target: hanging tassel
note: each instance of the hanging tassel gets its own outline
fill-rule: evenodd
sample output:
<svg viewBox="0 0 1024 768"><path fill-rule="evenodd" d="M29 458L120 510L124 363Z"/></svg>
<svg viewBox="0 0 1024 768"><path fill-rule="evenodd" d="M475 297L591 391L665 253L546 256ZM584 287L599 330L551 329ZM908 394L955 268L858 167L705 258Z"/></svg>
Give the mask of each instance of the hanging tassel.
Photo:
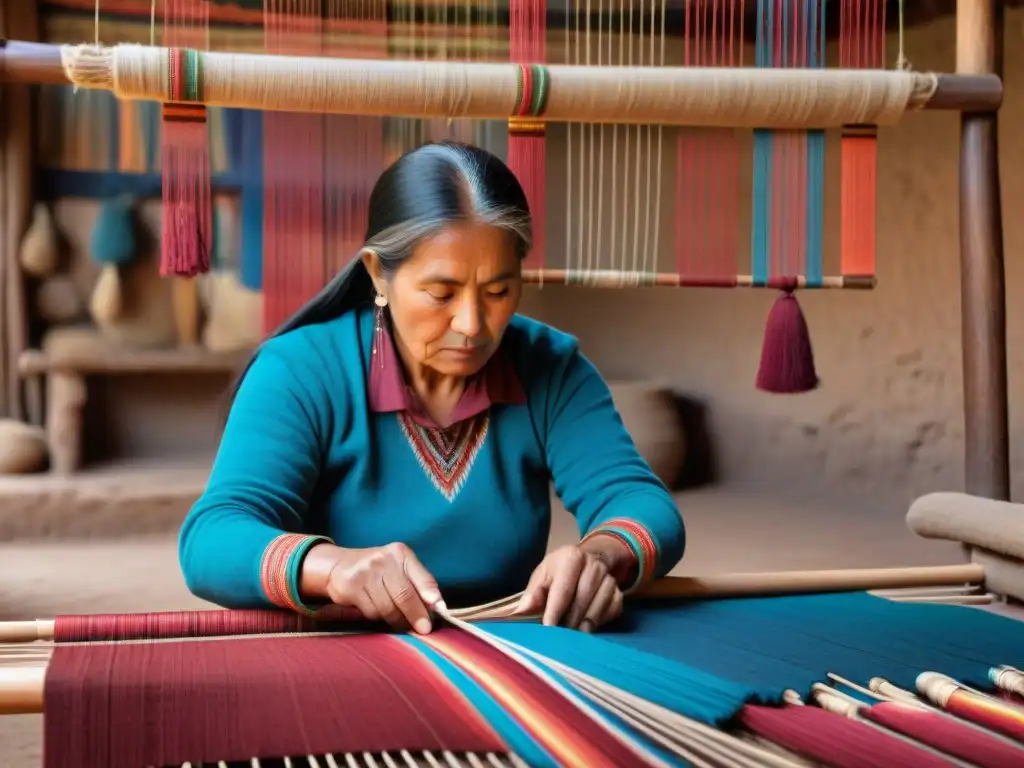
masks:
<svg viewBox="0 0 1024 768"><path fill-rule="evenodd" d="M792 288L786 288L773 306L767 321L760 365L755 386L760 390L777 394L792 394L808 392L817 388L819 381L814 364L813 353L807 323Z"/></svg>
<svg viewBox="0 0 1024 768"><path fill-rule="evenodd" d="M199 53L188 49L170 48L169 52L168 91L172 102L163 105L162 144L163 222L161 272L163 276L195 276L209 271L212 239L212 207L210 181L210 165L206 110L201 101L202 72Z"/></svg>

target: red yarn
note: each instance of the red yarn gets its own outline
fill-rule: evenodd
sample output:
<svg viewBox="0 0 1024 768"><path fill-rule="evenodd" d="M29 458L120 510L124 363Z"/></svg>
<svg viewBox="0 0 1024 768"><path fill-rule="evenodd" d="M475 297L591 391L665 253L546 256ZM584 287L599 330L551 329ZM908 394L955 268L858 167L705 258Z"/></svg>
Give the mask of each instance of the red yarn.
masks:
<svg viewBox="0 0 1024 768"><path fill-rule="evenodd" d="M163 124L162 168L163 186L161 276L192 277L209 272L212 241L212 207L207 127L205 122L180 122L165 120Z"/></svg>
<svg viewBox="0 0 1024 768"><path fill-rule="evenodd" d="M1011 743L996 737L986 731L930 711L893 702L883 702L859 711L864 718L982 768L1019 768L1024 765L1024 751Z"/></svg>
<svg viewBox="0 0 1024 768"><path fill-rule="evenodd" d="M44 697L44 765L48 768L130 768L238 761L248 765L250 759L352 752L445 751L505 754L508 747L434 663L402 638L384 634L245 638L229 641L183 641L56 646L47 673Z"/></svg>
<svg viewBox="0 0 1024 768"><path fill-rule="evenodd" d="M791 291L786 291L774 304L767 321L760 365L756 381L757 388L763 391L779 394L791 394L812 391L820 384L815 368L808 327L800 306Z"/></svg>
<svg viewBox="0 0 1024 768"><path fill-rule="evenodd" d="M741 711L737 719L741 725L759 736L812 760L836 768L949 768L949 761L867 725L812 706L786 706L781 708L747 705Z"/></svg>
<svg viewBox="0 0 1024 768"><path fill-rule="evenodd" d="M58 643L213 637L218 636L271 634L297 632L325 631L350 627L351 622L366 623L357 609L346 609L339 606L332 606L315 619L287 611L253 609L249 610L220 610L184 611L129 614L59 615L54 620L54 641Z"/></svg>

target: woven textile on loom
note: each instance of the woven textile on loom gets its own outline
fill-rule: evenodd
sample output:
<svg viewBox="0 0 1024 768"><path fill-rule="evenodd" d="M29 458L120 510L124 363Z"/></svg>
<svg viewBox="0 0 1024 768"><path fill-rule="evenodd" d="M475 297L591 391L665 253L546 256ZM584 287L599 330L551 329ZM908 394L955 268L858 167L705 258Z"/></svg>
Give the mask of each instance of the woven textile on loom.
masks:
<svg viewBox="0 0 1024 768"><path fill-rule="evenodd" d="M928 77L885 71L887 2L880 0L709 0L672 7L664 0L640 8L575 2L559 9L542 0L514 0L505 8L492 1L423 3L372 1L353 7L334 1L212 3L181 0L162 19L160 44L218 52L257 52L311 58L290 76L274 73L275 81L292 84L271 100L293 97L287 112L207 108L208 153L164 112L163 151L175 154L188 142L190 161L164 171L163 274L190 276L205 271L212 218L204 183L240 187L240 269L243 285L263 291L264 328L271 331L315 294L361 247L370 188L380 173L399 153L427 141L450 138L481 144L505 158L525 188L534 224L534 246L524 264L528 281L582 284L781 288L786 292L769 317L757 386L770 392L803 392L817 387L808 329L791 292L796 288L870 288L874 285L876 129L871 123L892 123L935 85ZM489 94L490 120L446 119L435 111L427 119L390 116L416 113L415 97L444 88L409 86L417 67L401 76L367 75L393 103L387 113L362 113L351 105L365 100L359 87L331 89L325 65L353 61L516 62L522 66L521 85L532 95L509 111L500 95ZM594 94L569 72L598 67L619 71L688 67L719 94L718 104L685 110L699 127L678 128L642 122L627 99L595 125L570 121L593 119ZM853 78L782 93L771 109L753 108L744 78L794 71L813 74L835 64ZM110 0L103 41L145 43L155 39L147 24L152 5L141 0ZM84 0L58 0L64 11L47 22L47 39L70 43L90 38L84 18L72 18ZM820 126L808 116L830 97L844 104L875 103L860 119ZM221 67L220 94L244 90L242 73L273 65L208 60L204 72ZM720 128L724 106L734 101L778 128L743 122L744 129ZM564 65L565 87L549 89L546 66ZM321 91L324 98L345 94L346 109L301 95ZM179 95L127 90L127 101ZM730 69L740 75L726 89L720 74ZM185 99L205 101L203 83ZM828 174L830 144L840 157ZM567 194L556 199L545 190L561 186ZM231 159L218 175L217 153Z"/></svg>
<svg viewBox="0 0 1024 768"><path fill-rule="evenodd" d="M291 756L289 765L443 765L448 753L453 765L609 766L804 766L901 766L957 765L955 755L968 755L970 764L1005 768L1024 764L1024 677L1000 667L1024 667L1024 623L961 606L897 603L865 593L672 603L633 602L619 623L593 635L521 621L456 622L426 635L312 633L329 627L295 615L234 612L59 619L44 688L47 768L121 768L208 763L218 765ZM828 712L821 684L836 698L854 702L855 719ZM180 639L222 632L279 632L271 636ZM882 695L897 690L921 694L914 705ZM947 686L936 696L925 673ZM962 686L949 695L950 679Z"/></svg>

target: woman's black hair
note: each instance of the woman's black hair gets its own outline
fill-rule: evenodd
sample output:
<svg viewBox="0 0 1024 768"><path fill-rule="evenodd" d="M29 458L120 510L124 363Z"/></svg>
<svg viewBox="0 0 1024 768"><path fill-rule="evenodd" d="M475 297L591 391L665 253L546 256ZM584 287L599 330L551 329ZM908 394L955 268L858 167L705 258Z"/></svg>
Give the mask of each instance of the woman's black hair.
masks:
<svg viewBox="0 0 1024 768"><path fill-rule="evenodd" d="M376 183L370 197L367 231L363 248L377 254L383 274L393 273L409 257L420 242L448 226L461 221L474 220L507 230L512 235L520 258L525 257L532 242L531 218L525 193L512 171L497 157L481 148L454 142L443 142L421 146L406 153L385 170ZM373 284L359 253L317 294L268 336L268 340L299 328L328 321L372 302ZM257 349L229 390L228 407L232 404L240 386L260 349Z"/></svg>

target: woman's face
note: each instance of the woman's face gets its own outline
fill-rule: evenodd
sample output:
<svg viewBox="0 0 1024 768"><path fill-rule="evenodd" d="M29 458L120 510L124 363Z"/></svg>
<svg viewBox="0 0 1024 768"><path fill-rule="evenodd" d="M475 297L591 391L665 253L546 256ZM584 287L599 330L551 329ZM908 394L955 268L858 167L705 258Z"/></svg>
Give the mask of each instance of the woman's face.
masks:
<svg viewBox="0 0 1024 768"><path fill-rule="evenodd" d="M376 286L387 299L396 344L406 359L448 376L469 376L479 371L498 347L507 326L519 304L522 283L520 261L515 251L512 238L507 231L480 224L466 223L452 226L421 243L409 258L386 280L381 279L377 263L367 264ZM376 256L371 254L368 261L376 263Z"/></svg>

